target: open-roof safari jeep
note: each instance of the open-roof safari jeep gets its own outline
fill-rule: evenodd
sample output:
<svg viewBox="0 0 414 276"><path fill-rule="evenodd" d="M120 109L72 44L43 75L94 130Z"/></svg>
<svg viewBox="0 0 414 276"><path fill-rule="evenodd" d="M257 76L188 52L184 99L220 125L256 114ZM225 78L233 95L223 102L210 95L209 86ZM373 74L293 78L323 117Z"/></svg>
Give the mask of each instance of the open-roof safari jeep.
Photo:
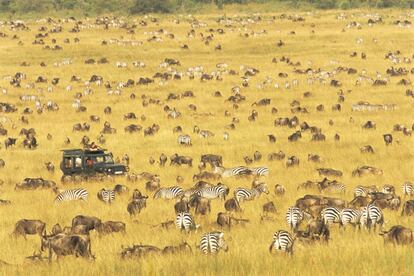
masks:
<svg viewBox="0 0 414 276"><path fill-rule="evenodd" d="M93 177L101 178L106 176L123 175L130 169L128 167L122 164L117 164L114 162L112 153L108 152L104 149L89 150L77 149L70 149L68 150L64 150L60 167L63 173L62 181L69 181L86 179Z"/></svg>

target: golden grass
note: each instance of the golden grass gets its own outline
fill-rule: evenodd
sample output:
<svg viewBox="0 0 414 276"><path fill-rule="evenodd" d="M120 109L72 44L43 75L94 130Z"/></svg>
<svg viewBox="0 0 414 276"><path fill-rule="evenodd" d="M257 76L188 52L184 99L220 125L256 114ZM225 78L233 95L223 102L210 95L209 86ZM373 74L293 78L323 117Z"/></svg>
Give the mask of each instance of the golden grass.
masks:
<svg viewBox="0 0 414 276"><path fill-rule="evenodd" d="M0 114L13 120L3 125L9 129L9 136L16 137L22 126L19 118L24 107L29 106L34 110L34 103L20 102L19 95L36 93L45 101L50 99L59 103L60 111L29 115L30 126L37 130L40 147L33 151L24 150L21 144L9 150L0 149L0 156L7 164L0 174L5 183L1 188L0 198L12 200L12 205L0 207L0 259L13 265L0 267L3 275L18 274L108 275L119 274L162 275L292 275L410 275L414 272L412 247L385 247L380 236L348 229L344 232L334 226L330 245L303 246L297 243L293 257L268 254L268 248L275 230L287 229L283 213L298 197L314 191L296 191L297 185L307 180L320 179L315 169L320 166L340 169L345 173L341 181L347 185L346 199L351 201L353 187L359 184L372 185L395 184L398 190L403 181L413 180L412 159L414 154L412 138L392 133L401 143L386 148L381 135L390 132L395 122L410 126L413 122L413 101L405 96L405 87L396 85L399 77L391 77L391 83L384 87L354 86L356 76L341 73L334 77L342 82L346 100L342 112L334 112L329 108L336 103L339 89L317 84L307 85L306 76L293 74L293 67L280 63L271 63L272 58L286 56L303 64L299 68L320 68L331 71L340 65L366 71L375 78L376 70L385 76L385 70L393 64L383 58L388 51L400 50L404 56L412 56L413 29L403 29L391 24L404 11L392 11L382 14L386 24L367 26L367 17L358 11L348 12L356 17L345 20L335 20L338 11L303 13L307 21L294 23L287 20L265 21L246 26L247 32L267 29L268 35L245 38L239 36L241 26L236 26L233 33L225 27L226 35L214 34L214 41L206 47L197 34L209 28L222 28L215 21L219 14L199 15L200 20L209 24L207 28L196 29L197 37L189 40L185 35L191 28L183 16L179 25L172 23L173 16L161 17L160 23L137 28L134 36L121 29L86 29L76 34L67 33L72 23L63 24L65 32L52 35L65 50L53 52L31 45L40 23L29 22L30 31L18 31L19 39L0 38L0 77L24 71L29 78L23 83L34 82L38 75L62 78L53 93L10 88L6 80L0 80L0 87L8 87L8 96L0 95L0 101L16 104L20 112L12 114ZM175 185L176 175L184 176L186 188L190 187L196 169L150 166L147 160L151 156L157 159L161 153L191 155L196 162L203 153L223 154L224 164L229 167L244 164L242 157L258 150L265 156L257 165L268 165L271 171L266 181L272 192L255 201L243 204L243 217L250 220L248 226L225 230L230 250L215 257L201 255L195 247L204 231L219 229L215 222L217 212L224 210L222 201L213 201L211 214L206 218L195 218L203 226L199 232L187 235L181 234L176 230L155 230L148 225L175 218L172 201L148 201L148 206L136 219L141 223L134 223L125 209L130 196L119 197L111 207L97 201L96 192L103 187L112 187L115 183L93 183L67 184L64 188L84 186L91 193L89 202L74 202L57 205L53 204L54 194L48 190L15 192L14 185L26 177L42 177L55 180L61 188L59 170L53 174L47 173L43 163L50 160L57 166L60 161L64 137L69 136L72 142L71 147L78 147L83 133L72 133L73 123L88 121L91 114L100 115L101 123L92 125L89 135L93 140L98 136L104 121L109 120L119 133L107 136L106 147L118 157L127 152L131 158L131 171L159 173L162 186ZM22 218L47 221L48 231L53 224L69 225L72 218L78 214L95 215L104 220L119 220L127 223L127 233L100 237L92 232L92 249L97 258L95 263L69 257L52 264L30 264L24 259L40 247L39 237L28 236L27 240L10 238L15 222ZM215 70L216 63L225 62L238 71L241 64L257 68L261 72L250 80L250 87L241 91L248 98L236 111L224 99L231 95L231 87L240 84L240 76L224 75L224 80L203 83L198 80L169 81L166 85L135 86L123 90L122 96L107 96L103 87L91 86L95 94L81 98L88 113L76 113L71 106L74 92L83 92L83 85L73 83L73 92L65 92L71 76L76 75L87 81L92 74L97 74L112 82L151 76L159 70L158 65L167 57L178 59L183 65L177 69L182 71L191 66L202 65L207 73ZM322 128L327 142L311 142L308 133L297 143L288 143L287 138L294 130L272 126L276 117L291 117L289 102L298 99L311 113L299 115L300 120ZM194 255L152 256L138 260L122 261L119 256L122 247L140 243L162 247L178 243L185 239L193 246ZM166 103L183 112L183 118L169 121L160 106L143 107L140 100L141 95L165 100L169 92L192 90L196 97ZM163 28L175 34L175 40L164 38L163 43L147 42L138 47L100 46L101 40L121 37L142 40L149 38L143 33ZM143 138L143 134L125 135L122 128L133 121L123 121L125 112L135 112L138 116L145 114L147 121L138 123L146 127L156 122L162 127L156 136ZM361 100L379 104L392 103L398 106L398 110L387 112L351 112L351 105ZM275 88L271 85L261 90L255 87L269 75L282 86L285 80L277 77L278 72L287 72L290 80L297 78L301 84L289 90ZM267 153L280 151L300 157L300 167L287 169L282 161L267 162ZM384 176L356 178L351 176L352 169L365 164L383 169ZM274 201L279 211L274 222L260 223L261 205L270 200ZM193 147L178 147L172 128L178 125L193 137ZM256 107L260 117L253 123L246 121L254 101L266 97L273 99L270 107ZM230 141L223 141L222 134L230 119L223 116L226 109L241 120L235 131L230 131ZM412 228L412 218L401 218L398 213L386 211L386 228L398 223ZM191 133L194 125L213 131L217 136L206 140ZM215 117L193 117L186 107L191 103L197 105L199 113L211 112ZM84 59L108 57L110 65L84 65ZM233 188L250 185L251 180L224 179L224 183ZM307 161L308 153L318 153L325 159L321 166ZM283 198L273 196L273 186L282 183L288 191ZM360 21L364 28L341 31L350 20ZM358 147L371 144L377 152L373 155L362 155ZM115 182L144 191L144 183L132 184L121 178ZM369 120L377 122L377 130L362 130L360 125ZM57 68L52 63L70 57L74 64ZM365 52L368 60L349 57L350 51ZM65 37L80 37L80 44L62 44ZM133 59L145 62L146 68L138 69L131 66ZM128 69L116 69L115 61L128 61ZM269 144L266 135L272 133L278 138L276 144ZM103 107L112 105L113 115L103 115ZM315 107L322 102L327 111L316 113ZM216 99L212 95L218 89L225 97ZM274 45L281 38L287 45L279 48ZM276 116L269 112L273 105L280 111ZM19 67L22 61L31 62L31 67ZM313 97L303 98L304 91L312 91ZM335 132L341 135L340 143L333 140ZM215 44L222 44L223 51L214 51ZM54 136L52 143L46 140L47 132ZM181 50L179 45L189 44L190 50ZM137 96L136 101L128 98L133 91ZM13 35L9 29L2 26L1 31ZM363 44L356 44L357 38L363 38ZM24 46L17 46L18 40L24 41ZM333 127L328 124L329 118L334 121ZM48 67L39 67L42 60ZM297 35L288 35L293 29ZM351 116L355 123L348 122Z"/></svg>

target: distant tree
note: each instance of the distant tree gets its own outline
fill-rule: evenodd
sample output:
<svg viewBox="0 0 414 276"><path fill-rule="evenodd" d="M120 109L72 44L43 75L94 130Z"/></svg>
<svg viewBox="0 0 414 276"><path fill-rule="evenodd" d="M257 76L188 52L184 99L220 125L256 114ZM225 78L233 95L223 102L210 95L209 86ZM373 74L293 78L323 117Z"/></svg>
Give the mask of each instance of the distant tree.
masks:
<svg viewBox="0 0 414 276"><path fill-rule="evenodd" d="M169 0L136 0L130 11L132 14L145 13L168 13L172 11L173 9L173 3Z"/></svg>

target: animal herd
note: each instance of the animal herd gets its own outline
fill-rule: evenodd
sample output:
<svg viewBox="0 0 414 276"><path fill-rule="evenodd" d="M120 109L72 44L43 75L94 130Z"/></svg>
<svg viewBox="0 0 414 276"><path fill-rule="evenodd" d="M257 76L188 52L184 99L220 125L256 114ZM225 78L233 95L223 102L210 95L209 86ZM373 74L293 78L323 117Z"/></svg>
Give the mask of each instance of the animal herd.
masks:
<svg viewBox="0 0 414 276"><path fill-rule="evenodd" d="M156 245L136 235L133 245L116 244L119 258L129 259L176 254L199 254L220 255L244 244L243 237L233 233L252 234L263 225L271 227L266 236L255 235L255 246L274 255L295 255L306 247L324 245L326 251L350 232L397 245L413 244L413 232L406 223L414 213L414 185L410 181L413 177L407 166L412 154L412 83L414 52L403 44L389 43L378 28L385 27L404 35L409 26L403 14L400 21L370 14L360 17L341 14L329 19L336 23L326 27L314 13L301 16L292 14L231 16L159 18L155 16L128 18L113 16L79 19L48 19L16 23L12 20L0 21L1 39L9 48L42 53L33 58L20 55L18 61L9 60L1 70L0 89L0 136L4 137L0 150L0 194L0 208L31 208L30 201L20 204L23 199L32 197L59 212L68 212L73 218L64 227L52 220L24 217L5 227L14 238L39 235L39 257L47 251L49 261L69 255L92 260L101 256L94 246L106 234L121 240L135 229L148 226L159 236L180 237L181 242L169 241ZM79 148L90 149L107 147L115 152L114 161L129 167L125 175L59 175L60 149ZM331 42L333 54L320 56L326 37L320 29L325 27L335 36ZM304 50L303 41L319 45ZM122 218L116 217L111 211L119 207Z"/></svg>

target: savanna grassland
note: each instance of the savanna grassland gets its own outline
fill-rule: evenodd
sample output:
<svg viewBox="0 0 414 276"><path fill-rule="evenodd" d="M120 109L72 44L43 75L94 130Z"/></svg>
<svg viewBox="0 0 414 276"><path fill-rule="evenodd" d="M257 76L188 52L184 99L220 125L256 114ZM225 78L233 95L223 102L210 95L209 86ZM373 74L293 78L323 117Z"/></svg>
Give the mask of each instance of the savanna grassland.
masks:
<svg viewBox="0 0 414 276"><path fill-rule="evenodd" d="M352 200L354 186L394 184L399 195L402 182L413 181L413 138L394 131L393 126L398 123L410 129L414 121L413 98L406 96L406 90L413 87L396 84L403 78L410 79L413 75L391 77L385 71L392 66L411 69L414 65L402 62L404 57L411 59L414 53L414 33L412 28L392 24L397 20L411 20L414 14L407 11L387 10L376 15L371 11L328 12L288 13L285 18L279 14L243 15L227 14L227 20L217 21L222 15L130 17L113 20L106 29L92 18L82 18L78 33L68 32L76 25L74 20L25 20L28 30L13 30L3 22L0 31L7 36L0 38L0 87L7 90L7 94L0 93L0 101L16 105L18 112L0 114L1 125L9 131L1 140L0 157L6 164L0 171L0 198L12 201L11 205L0 206L0 259L8 264L0 265L2 275L22 274L99 275L127 274L150 275L379 275L412 275L414 271L414 250L412 246L398 247L384 244L378 233L331 227L331 239L328 245L320 244L306 246L296 242L293 256L268 253L274 231L288 228L284 215L288 207L294 205L296 199L306 194L318 194L315 190L296 190L299 184L308 180L322 180L315 169L322 167L340 169L344 175L337 179L347 187L345 195L330 195ZM173 228L167 230L150 226L175 218L174 201L152 200L152 193L145 191L145 182L130 183L122 176L113 182L89 182L62 184L59 166L62 148L80 148L80 141L84 134L95 141L107 120L118 133L105 135L106 142L103 146L119 157L126 153L132 158L129 167L132 172L149 172L159 174L163 187L176 185L176 176L184 177L183 188L191 188L201 154L209 153L222 154L225 168L244 165L243 157L260 150L264 157L253 166L269 166L270 175L261 179L268 184L270 192L251 202L244 202L242 217L251 220L246 226L234 226L231 230L223 229L230 250L214 256L203 256L195 246L204 232L221 229L216 223L216 214L224 209L224 201L213 199L211 214L205 217L194 217L201 227L196 233L184 234ZM12 238L15 222L23 218L44 220L49 231L53 224L70 225L72 218L80 214L97 216L103 220L118 220L126 223L126 233L101 236L91 231L92 250L97 259L92 262L70 256L51 263L32 263L25 258L40 249L40 237ZM26 177L40 177L53 180L63 189L85 187L90 195L88 202L54 203L55 194L51 190L15 191L14 186ZM157 72L176 72L183 75L180 80L154 78L154 83L123 88L120 95L108 95L104 85L89 84L92 94L81 96L81 104L87 108L87 112L77 112L72 106L75 93L84 93L91 75L99 75L115 89L118 83L152 76ZM97 199L96 192L104 187L111 188L117 182L149 195L146 208L135 218L130 218L126 208L131 195L118 196L112 205L106 205ZM177 244L184 240L193 247L193 254L163 256L153 255L139 259L121 260L119 254L123 246L142 243L161 247ZM303 132L301 140L288 143L288 136L298 129L273 126L277 117L295 117L321 129L327 141L313 142L309 132ZM151 156L157 160L162 152L169 156L175 153L190 156L195 160L193 168L151 165L148 161ZM376 104L396 104L396 110L353 112L350 107L361 100ZM413 217L401 217L399 211L384 210L386 230L395 223L414 228ZM21 95L37 95L43 105L52 100L58 104L60 110L37 113L34 102L20 101ZM155 123L160 125L160 131L153 136L124 133L124 127L132 123L147 127ZM23 128L34 127L39 146L34 150L24 149L19 131ZM286 168L286 160L268 161L267 154L282 150L288 156L296 155L300 160L299 166ZM199 75L189 79L188 68L202 65L204 73L220 72L221 80L201 81ZM273 200L278 210L274 221L261 223L262 204ZM363 164L383 169L383 175L352 177L352 171ZM225 178L221 181L231 188L230 196L236 187L250 187L252 179ZM184 133L191 135L193 147L184 147L177 144L176 126L181 126ZM54 26L62 26L63 32L49 34L44 45L32 45L37 33L47 33ZM240 86L241 94L247 98L235 108L227 99L235 86ZM10 80L18 71L27 75L20 88L10 86ZM170 93L180 93L192 90L195 97L166 101ZM169 119L163 109L165 104L183 113L179 119ZM241 86L246 67L256 68L260 72L248 78L248 87ZM142 41L141 45L101 44L112 39ZM72 125L85 122L92 124L89 132L72 132ZM192 132L195 125L216 134L206 139ZM291 104L296 99L309 113L291 113ZM7 137L18 137L16 145L6 150L2 142ZM275 196L274 184L284 184L287 193L282 197ZM181 65L159 67L166 57L179 60ZM28 106L35 111L27 116L29 124L21 122L22 110ZM307 161L308 154L318 154L324 159L320 164ZM262 98L271 98L271 105L263 107L251 105ZM108 58L108 64L85 64L85 59L97 59ZM142 95L162 102L143 107ZM385 54L398 51L399 64L386 59ZM394 138L393 144L386 147L382 136L390 132ZM337 103L341 91L345 100L341 103L341 111L334 111L330 108ZM374 154L360 153L360 147L370 145L376 150ZM368 120L376 122L376 129L365 130L361 126ZM35 88L26 88L26 84L34 83L39 76L45 77L48 83L35 83ZM64 49L55 51L44 49L45 45L54 46L52 39ZM47 172L44 163L50 161L57 167L54 173ZM386 86L373 86L371 79L386 79ZM122 116L133 111L139 119L125 121ZM369 26L368 19L380 15L383 21ZM354 75L338 70L339 66L357 69ZM297 74L294 69L314 69L314 74ZM253 109L259 113L255 122L247 120ZM228 129L233 117L240 119L234 130ZM99 115L100 123L89 122L89 115ZM138 60L146 64L144 68L136 68L131 63ZM341 82L341 87L330 86L332 78ZM360 27L346 27L351 21L360 22ZM112 114L104 115L103 108L112 106ZM268 143L268 134L276 136L276 143ZM127 68L116 68L117 61L127 63ZM71 61L69 65L53 66L66 59ZM325 111L317 113L316 108L320 104L325 105ZM283 56L289 58L293 65L280 61ZM216 68L218 63L227 63L226 69ZM81 78L80 82L70 82L73 75ZM230 140L223 140L223 132L229 132ZM188 109L189 103L197 106L196 112ZM53 78L61 79L57 85L50 84ZM129 27L135 23L135 28L120 28L124 22ZM196 32L192 38L187 35L192 28ZM223 97L214 97L214 91L220 91ZM281 72L288 73L287 78L278 77ZM160 41L147 41L155 35ZM277 107L277 114L272 114L271 107ZM48 31L39 31L40 26L46 26ZM67 136L72 144L63 144ZM340 135L339 142L334 139L335 133ZM206 45L207 35L213 39ZM236 71L236 75L229 74L230 69ZM292 20L301 16L304 21ZM349 56L355 50L357 57ZM54 138L47 140L48 132ZM360 58L363 51L367 59ZM20 66L24 61L30 66ZM281 39L283 46L276 46ZM309 90L310 97L303 96ZM146 26L139 24L142 19Z"/></svg>

